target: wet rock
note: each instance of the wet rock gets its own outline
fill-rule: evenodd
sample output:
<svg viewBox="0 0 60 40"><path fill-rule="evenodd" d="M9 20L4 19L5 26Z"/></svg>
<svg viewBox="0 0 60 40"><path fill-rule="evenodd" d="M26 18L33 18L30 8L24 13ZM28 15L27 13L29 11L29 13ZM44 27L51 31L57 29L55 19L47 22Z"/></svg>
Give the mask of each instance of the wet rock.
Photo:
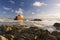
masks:
<svg viewBox="0 0 60 40"><path fill-rule="evenodd" d="M18 26L14 27L15 26L10 27L12 26L0 26L0 35L2 35L2 37L0 37L0 39L5 40L1 38L4 37L5 39L12 40L60 40L60 33L56 32L54 32L50 33L49 31L40 29L37 27L24 28L26 27L23 28L23 27L18 28Z"/></svg>
<svg viewBox="0 0 60 40"><path fill-rule="evenodd" d="M56 23L52 26L59 27L60 27L60 23Z"/></svg>
<svg viewBox="0 0 60 40"><path fill-rule="evenodd" d="M51 33L53 34L52 35L56 36L58 40L60 40L60 32L55 31Z"/></svg>
<svg viewBox="0 0 60 40"><path fill-rule="evenodd" d="M58 29L60 29L60 23L56 23L52 26L54 26Z"/></svg>
<svg viewBox="0 0 60 40"><path fill-rule="evenodd" d="M34 19L31 21L42 21L42 19Z"/></svg>
<svg viewBox="0 0 60 40"><path fill-rule="evenodd" d="M9 40L7 38L1 35L0 36L0 40Z"/></svg>

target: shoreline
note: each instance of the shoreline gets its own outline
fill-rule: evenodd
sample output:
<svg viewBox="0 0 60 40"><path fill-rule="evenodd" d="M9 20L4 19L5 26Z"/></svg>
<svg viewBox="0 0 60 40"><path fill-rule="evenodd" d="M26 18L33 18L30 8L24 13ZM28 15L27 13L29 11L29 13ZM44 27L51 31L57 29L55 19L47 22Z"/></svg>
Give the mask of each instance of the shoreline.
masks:
<svg viewBox="0 0 60 40"><path fill-rule="evenodd" d="M8 40L27 40L28 39L28 40L45 40L46 38L47 40L57 40L58 39L57 36L54 36L54 34L53 33L55 32L58 33L57 31L55 31L51 33L48 31L47 30L43 30L38 28L38 27L30 27L30 28L18 27L18 26L16 27L15 26L7 26L6 24L5 26L2 25L2 26L0 26L0 38L4 37L5 39L8 39ZM50 38L48 39L48 37ZM58 35L60 35L58 34ZM1 36L3 36L1 37ZM47 37L47 36L49 36ZM60 33L60 32L59 32ZM54 36L54 37L53 37Z"/></svg>

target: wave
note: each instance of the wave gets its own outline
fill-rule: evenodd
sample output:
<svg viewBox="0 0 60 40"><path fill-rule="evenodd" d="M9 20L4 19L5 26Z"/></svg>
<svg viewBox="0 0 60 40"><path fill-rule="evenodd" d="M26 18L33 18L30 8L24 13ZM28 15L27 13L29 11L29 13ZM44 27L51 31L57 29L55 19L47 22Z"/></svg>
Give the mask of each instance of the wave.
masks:
<svg viewBox="0 0 60 40"><path fill-rule="evenodd" d="M29 27L35 27L33 26L38 27L41 29L46 30L48 30L50 32L52 32L56 30L57 29L53 26L52 25L57 22L60 22L60 21L51 21L46 20L42 21L23 21L23 23ZM0 21L0 24L4 24L13 25L13 24L18 25L16 24L20 22L19 21L11 20L3 20L5 21Z"/></svg>
<svg viewBox="0 0 60 40"><path fill-rule="evenodd" d="M47 31L52 32L56 30L57 29L53 26L52 25L56 22L58 21L53 21L55 22L51 21L29 21L25 22L29 28L30 27L32 26L33 28L34 26L44 30L49 30Z"/></svg>

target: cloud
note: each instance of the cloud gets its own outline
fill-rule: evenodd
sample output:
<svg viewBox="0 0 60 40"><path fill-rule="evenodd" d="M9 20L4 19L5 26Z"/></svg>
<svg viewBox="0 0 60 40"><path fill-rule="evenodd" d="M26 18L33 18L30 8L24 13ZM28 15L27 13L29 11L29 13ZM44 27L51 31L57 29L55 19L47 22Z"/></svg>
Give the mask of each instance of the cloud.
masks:
<svg viewBox="0 0 60 40"><path fill-rule="evenodd" d="M40 2L35 2L34 1L33 6L38 6L47 5L47 4Z"/></svg>
<svg viewBox="0 0 60 40"><path fill-rule="evenodd" d="M55 8L60 8L60 2L59 4L55 4Z"/></svg>
<svg viewBox="0 0 60 40"><path fill-rule="evenodd" d="M14 10L11 10L11 12L14 12Z"/></svg>
<svg viewBox="0 0 60 40"><path fill-rule="evenodd" d="M3 7L4 10L11 10L11 8L7 7Z"/></svg>
<svg viewBox="0 0 60 40"><path fill-rule="evenodd" d="M14 12L18 14L23 14L23 9L19 8L19 9Z"/></svg>
<svg viewBox="0 0 60 40"><path fill-rule="evenodd" d="M47 14L37 14L33 16L36 18L60 18L60 13L51 13Z"/></svg>
<svg viewBox="0 0 60 40"><path fill-rule="evenodd" d="M7 7L3 7L4 10L9 11L13 13L15 11L11 8Z"/></svg>
<svg viewBox="0 0 60 40"><path fill-rule="evenodd" d="M32 12L32 14L35 14L35 12Z"/></svg>
<svg viewBox="0 0 60 40"><path fill-rule="evenodd" d="M9 0L10 3L15 4L15 1Z"/></svg>
<svg viewBox="0 0 60 40"><path fill-rule="evenodd" d="M60 4L57 4L55 5L60 7Z"/></svg>

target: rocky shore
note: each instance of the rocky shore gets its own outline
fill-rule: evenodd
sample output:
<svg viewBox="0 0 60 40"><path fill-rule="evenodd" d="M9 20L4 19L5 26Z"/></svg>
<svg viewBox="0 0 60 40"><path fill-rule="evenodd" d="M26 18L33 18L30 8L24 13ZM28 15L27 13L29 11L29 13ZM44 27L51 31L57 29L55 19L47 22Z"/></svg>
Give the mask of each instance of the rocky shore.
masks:
<svg viewBox="0 0 60 40"><path fill-rule="evenodd" d="M49 31L40 29L37 27L33 27L27 28L20 26L19 27L17 26L12 25L14 26L2 25L0 27L0 40L60 40L60 32L55 31L51 33Z"/></svg>

